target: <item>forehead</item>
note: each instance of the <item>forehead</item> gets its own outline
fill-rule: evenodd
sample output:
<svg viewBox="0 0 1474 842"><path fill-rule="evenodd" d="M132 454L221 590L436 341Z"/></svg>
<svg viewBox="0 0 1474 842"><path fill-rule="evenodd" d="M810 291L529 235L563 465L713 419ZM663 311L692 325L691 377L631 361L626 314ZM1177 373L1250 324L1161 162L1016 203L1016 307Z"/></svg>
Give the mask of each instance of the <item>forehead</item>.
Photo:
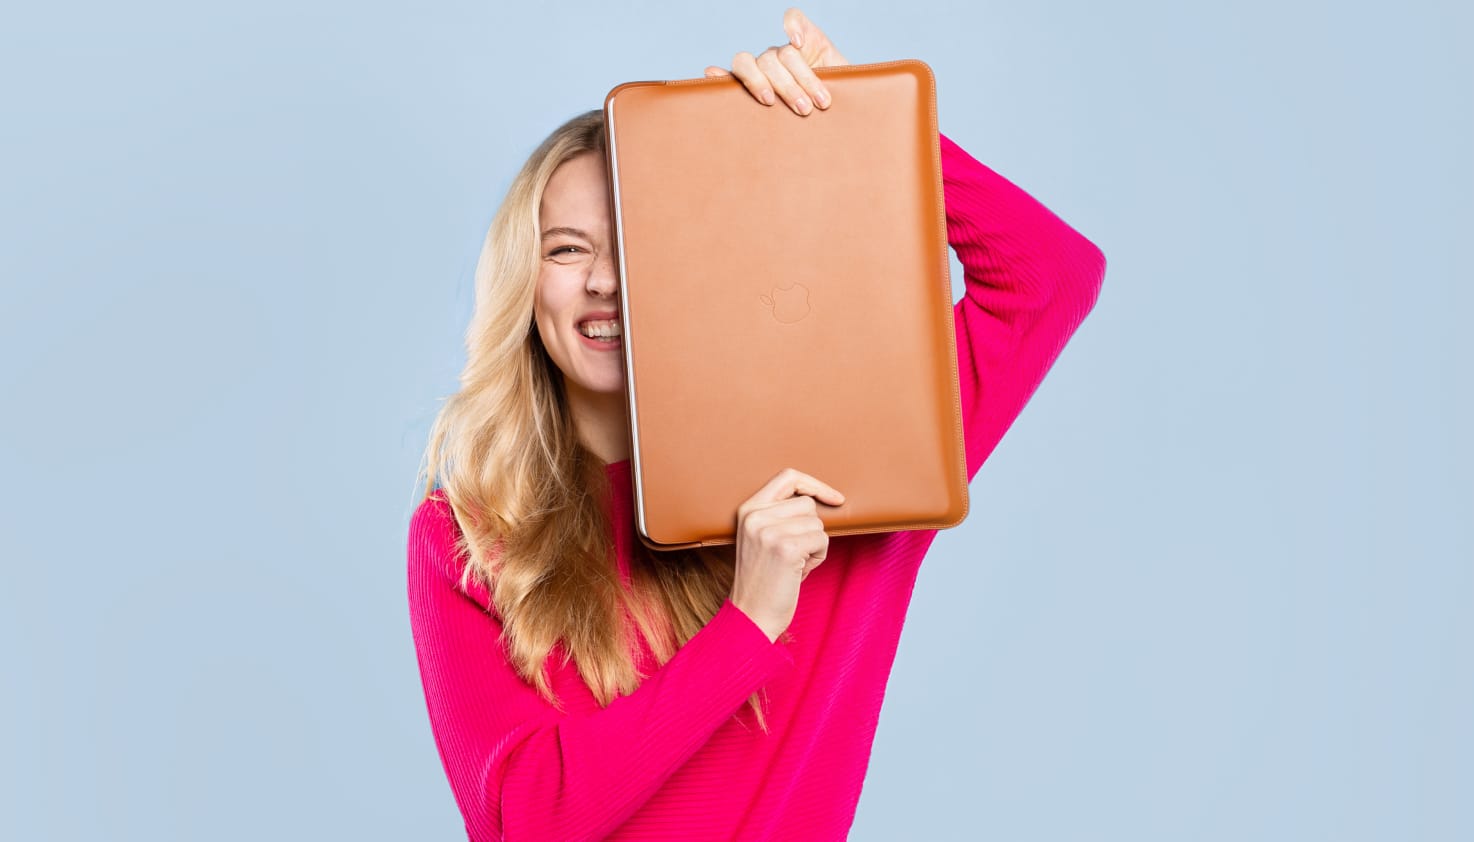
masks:
<svg viewBox="0 0 1474 842"><path fill-rule="evenodd" d="M609 222L609 190L603 157L592 153L582 153L559 166L550 178L542 197L540 217L543 229L558 227L571 227L593 232L607 231Z"/></svg>

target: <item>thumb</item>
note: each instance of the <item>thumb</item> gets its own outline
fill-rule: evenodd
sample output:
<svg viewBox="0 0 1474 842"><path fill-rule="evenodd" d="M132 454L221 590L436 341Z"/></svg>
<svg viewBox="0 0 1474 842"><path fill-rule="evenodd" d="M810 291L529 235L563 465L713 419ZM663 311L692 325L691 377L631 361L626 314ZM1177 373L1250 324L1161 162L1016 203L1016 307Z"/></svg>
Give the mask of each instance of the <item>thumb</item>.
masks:
<svg viewBox="0 0 1474 842"><path fill-rule="evenodd" d="M785 32L789 35L790 41L794 46L800 49L804 48L808 39L807 24L807 18L797 7L791 7L784 12L783 25Z"/></svg>
<svg viewBox="0 0 1474 842"><path fill-rule="evenodd" d="M708 66L705 70L705 77L728 77L732 75L730 72L722 68L714 66Z"/></svg>

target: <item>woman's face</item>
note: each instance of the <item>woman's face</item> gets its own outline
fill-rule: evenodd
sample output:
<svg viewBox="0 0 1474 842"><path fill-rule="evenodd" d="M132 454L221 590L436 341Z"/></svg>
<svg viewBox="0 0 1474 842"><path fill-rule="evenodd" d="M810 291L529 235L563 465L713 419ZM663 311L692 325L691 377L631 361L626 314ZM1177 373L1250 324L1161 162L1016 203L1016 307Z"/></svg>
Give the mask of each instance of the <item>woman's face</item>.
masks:
<svg viewBox="0 0 1474 842"><path fill-rule="evenodd" d="M541 258L535 304L535 321L545 349L564 375L566 387L598 392L620 392L624 386L622 341L619 334L619 285L611 234L609 186L602 156L584 152L558 166L546 186L541 202ZM584 336L578 327L589 321L604 334L613 334L612 341Z"/></svg>

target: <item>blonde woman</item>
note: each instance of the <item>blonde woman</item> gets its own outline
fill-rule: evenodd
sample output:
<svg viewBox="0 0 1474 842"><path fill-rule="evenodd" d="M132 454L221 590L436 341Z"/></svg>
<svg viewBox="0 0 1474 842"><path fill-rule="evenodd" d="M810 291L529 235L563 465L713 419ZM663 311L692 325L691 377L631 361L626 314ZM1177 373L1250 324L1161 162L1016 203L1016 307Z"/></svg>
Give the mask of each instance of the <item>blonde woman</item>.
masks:
<svg viewBox="0 0 1474 842"><path fill-rule="evenodd" d="M634 534L618 300L600 111L581 114L556 129L521 168L491 226L476 271L476 298L460 385L435 422L426 454L426 496L410 520L407 596L432 732L469 837L476 840L709 839L843 839L854 817L885 688L919 565L936 532L908 531L827 538L816 506L842 502L842 490L792 468L779 471L738 508L735 545L651 554ZM963 264L966 292L955 308L968 478L973 478L1099 296L1105 265L1101 251L1030 196L939 135L949 242ZM706 74L734 76L752 94L754 107L787 107L798 120L833 104L812 68L847 63L824 33L795 8L784 13L785 45L735 56L731 71L712 66Z"/></svg>

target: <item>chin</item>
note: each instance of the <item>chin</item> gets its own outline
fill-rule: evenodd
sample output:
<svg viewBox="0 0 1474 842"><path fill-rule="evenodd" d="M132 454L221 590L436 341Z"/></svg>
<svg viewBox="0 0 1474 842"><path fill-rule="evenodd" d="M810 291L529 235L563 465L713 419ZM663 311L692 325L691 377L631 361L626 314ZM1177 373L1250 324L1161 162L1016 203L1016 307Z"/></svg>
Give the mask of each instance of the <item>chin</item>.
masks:
<svg viewBox="0 0 1474 842"><path fill-rule="evenodd" d="M620 376L611 380L601 380L593 386L592 391L608 394L622 394L626 387L626 383L621 371Z"/></svg>
<svg viewBox="0 0 1474 842"><path fill-rule="evenodd" d="M576 379L577 384L586 392L601 394L621 394L627 388L622 365L619 370L612 373L600 372L591 377L580 377Z"/></svg>

